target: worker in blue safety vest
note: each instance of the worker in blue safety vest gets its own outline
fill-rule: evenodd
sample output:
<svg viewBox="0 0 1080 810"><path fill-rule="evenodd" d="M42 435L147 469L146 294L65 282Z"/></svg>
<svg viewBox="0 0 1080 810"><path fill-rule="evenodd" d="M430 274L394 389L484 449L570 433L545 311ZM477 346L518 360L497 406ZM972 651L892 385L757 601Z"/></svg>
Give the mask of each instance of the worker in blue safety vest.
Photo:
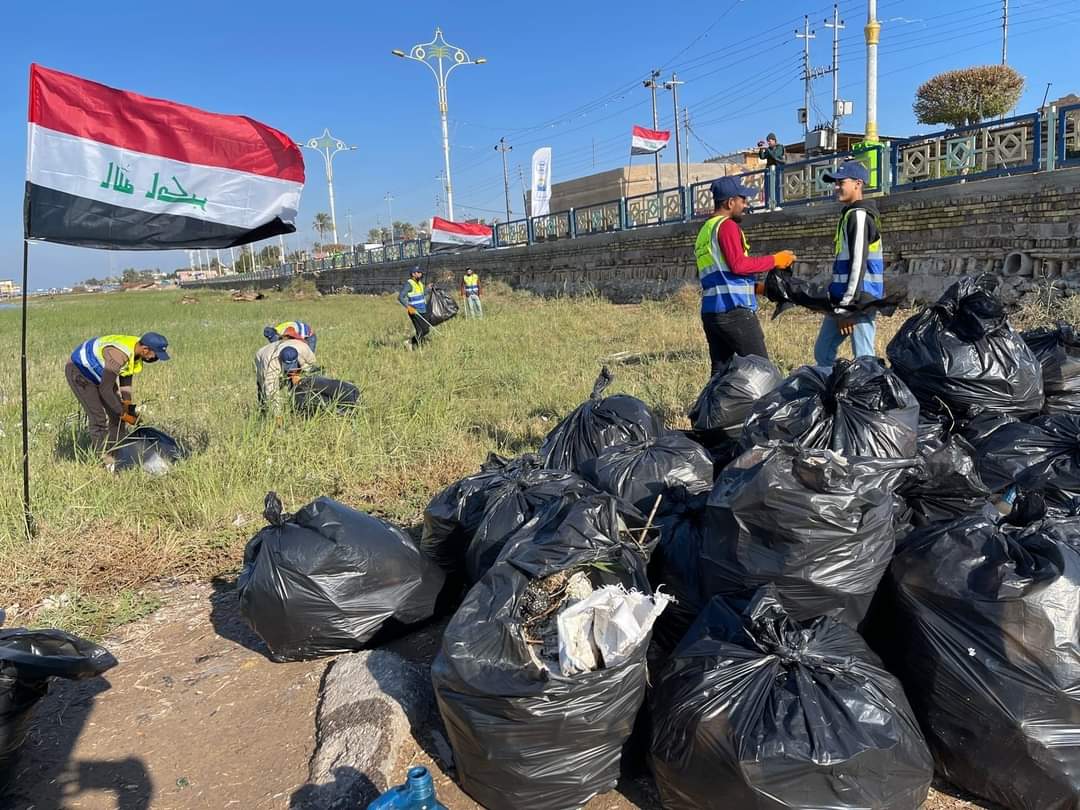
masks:
<svg viewBox="0 0 1080 810"><path fill-rule="evenodd" d="M844 204L835 233L834 242L835 256L829 294L831 301L837 308L836 312L825 316L814 349L815 361L818 366L831 367L834 363L840 346L846 338L851 337L854 357L876 356L875 341L876 333L875 312L860 313L851 311L860 305L884 298L884 259L879 215L873 203L863 199L864 188L869 183L869 172L863 164L850 158L822 179L835 184L836 199Z"/></svg>
<svg viewBox="0 0 1080 810"><path fill-rule="evenodd" d="M409 348L418 348L426 338L430 329L430 324L426 318L427 306L425 287L423 281L424 274L419 267L414 267L399 293L398 300L405 309L414 327L415 335L409 340Z"/></svg>
<svg viewBox="0 0 1080 810"><path fill-rule="evenodd" d="M763 333L756 315L757 305L754 276L776 268L787 269L797 260L795 254L788 250L760 257L751 256L748 243L740 225L750 198L756 195L757 189L741 185L735 177L722 177L712 183L711 189L714 201L714 213L701 227L695 243L695 252L702 297L701 318L709 349L712 374L716 374L733 355L768 357Z"/></svg>
<svg viewBox="0 0 1080 810"><path fill-rule="evenodd" d="M466 317L483 317L483 310L480 298L481 290L479 276L471 267L467 267L461 283L461 291L466 308Z"/></svg>

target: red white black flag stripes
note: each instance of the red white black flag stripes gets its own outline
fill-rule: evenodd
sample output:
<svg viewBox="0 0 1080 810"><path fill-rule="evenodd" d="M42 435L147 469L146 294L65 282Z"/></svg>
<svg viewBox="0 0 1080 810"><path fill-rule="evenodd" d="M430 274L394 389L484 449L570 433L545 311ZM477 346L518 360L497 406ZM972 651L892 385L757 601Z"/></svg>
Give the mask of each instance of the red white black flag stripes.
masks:
<svg viewBox="0 0 1080 810"><path fill-rule="evenodd" d="M486 225L454 222L433 216L431 228L431 243L456 246L489 246L493 243L492 236L493 232L491 227Z"/></svg>
<svg viewBox="0 0 1080 810"><path fill-rule="evenodd" d="M670 131L651 130L635 125L632 130L632 142L631 155L639 155L654 154L666 147L670 138Z"/></svg>
<svg viewBox="0 0 1080 810"><path fill-rule="evenodd" d="M161 249L234 246L295 231L294 222L304 181L304 166L299 147L286 134L244 116L214 114L192 107L123 91L36 65L31 65L25 220L25 238L107 249Z"/></svg>

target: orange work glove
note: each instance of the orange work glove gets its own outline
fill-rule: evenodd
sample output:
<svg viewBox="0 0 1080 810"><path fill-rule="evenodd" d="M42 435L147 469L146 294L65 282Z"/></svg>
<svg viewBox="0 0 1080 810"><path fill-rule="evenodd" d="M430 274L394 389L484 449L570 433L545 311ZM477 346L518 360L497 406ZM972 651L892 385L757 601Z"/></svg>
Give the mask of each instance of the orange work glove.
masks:
<svg viewBox="0 0 1080 810"><path fill-rule="evenodd" d="M775 267L779 269L788 269L793 265L797 258L794 252L787 250L783 250L773 255Z"/></svg>
<svg viewBox="0 0 1080 810"><path fill-rule="evenodd" d="M125 411L120 417L123 422L129 425L133 426L137 423L138 419L137 415L131 412Z"/></svg>
<svg viewBox="0 0 1080 810"><path fill-rule="evenodd" d="M409 315L413 315L417 314L417 310L413 307L409 305L406 309L406 310Z"/></svg>

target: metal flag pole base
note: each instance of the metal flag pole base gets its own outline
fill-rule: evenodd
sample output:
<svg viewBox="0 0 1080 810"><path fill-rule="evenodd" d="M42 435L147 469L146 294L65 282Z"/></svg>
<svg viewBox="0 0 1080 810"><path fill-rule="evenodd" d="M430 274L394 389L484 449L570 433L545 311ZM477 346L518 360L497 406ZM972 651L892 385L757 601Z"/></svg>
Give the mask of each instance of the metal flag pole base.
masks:
<svg viewBox="0 0 1080 810"><path fill-rule="evenodd" d="M27 540L36 536L36 527L31 508L29 477L28 403L27 346L27 309L28 287L28 240L24 239L22 285L21 351L21 410L22 432L23 500L24 527Z"/></svg>

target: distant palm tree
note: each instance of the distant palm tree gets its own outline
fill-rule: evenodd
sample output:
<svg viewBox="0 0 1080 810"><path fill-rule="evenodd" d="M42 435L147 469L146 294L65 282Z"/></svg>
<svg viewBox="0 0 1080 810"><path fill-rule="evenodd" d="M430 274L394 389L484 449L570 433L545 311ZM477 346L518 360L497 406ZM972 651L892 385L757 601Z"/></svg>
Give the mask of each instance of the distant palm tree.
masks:
<svg viewBox="0 0 1080 810"><path fill-rule="evenodd" d="M324 239L327 234L333 233L333 222L329 214L321 212L316 214L313 223L313 227Z"/></svg>

